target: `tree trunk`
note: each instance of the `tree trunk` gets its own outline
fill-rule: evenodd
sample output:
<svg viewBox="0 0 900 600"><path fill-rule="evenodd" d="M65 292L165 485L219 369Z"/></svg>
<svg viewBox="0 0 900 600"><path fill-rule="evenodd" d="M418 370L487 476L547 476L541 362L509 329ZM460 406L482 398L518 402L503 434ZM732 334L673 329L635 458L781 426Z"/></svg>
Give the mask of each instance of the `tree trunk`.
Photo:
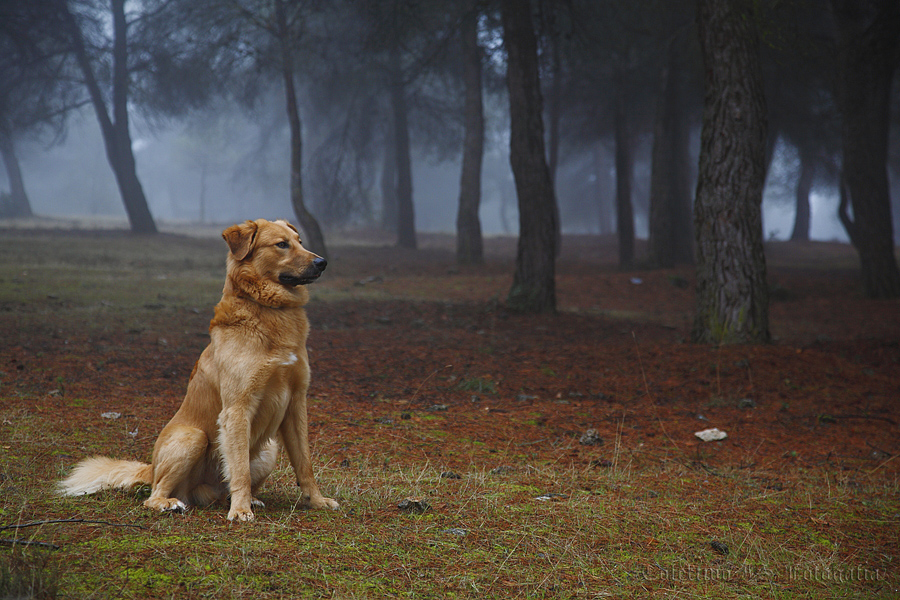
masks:
<svg viewBox="0 0 900 600"><path fill-rule="evenodd" d="M900 296L900 274L894 254L893 228L887 168L888 138L890 119L890 90L900 42L900 4L895 0L832 0L838 31L838 100L842 115L843 151L843 175L841 220L860 256L862 278L866 294L873 298L892 298ZM853 218L848 217L847 204L852 206Z"/></svg>
<svg viewBox="0 0 900 600"><path fill-rule="evenodd" d="M682 105L678 77L677 47L674 42L669 45L669 63L661 70L659 96L655 122L652 155L649 226L649 261L657 267L671 267L678 263L693 263L693 234L689 185L689 133Z"/></svg>
<svg viewBox="0 0 900 600"><path fill-rule="evenodd" d="M506 304L513 310L532 312L551 312L556 310L555 269L557 218L556 202L545 153L540 82L538 73L537 46L531 16L530 2L526 0L501 0L501 13L504 44L507 51L507 86L509 94L511 123L510 134L510 160L517 191L520 220L520 227L515 276Z"/></svg>
<svg viewBox="0 0 900 600"><path fill-rule="evenodd" d="M127 100L128 89L127 50L127 26L124 9L124 0L111 0L114 36L113 53L113 118L111 119L84 43L80 27L66 4L66 15L71 29L73 45L76 59L85 78L85 83L101 128L108 160L115 176L132 231L136 233L156 234L157 229L137 174L129 128Z"/></svg>
<svg viewBox="0 0 900 600"><path fill-rule="evenodd" d="M381 227L387 231L397 231L398 224L397 213L396 161L392 134L387 133L384 147L380 183L382 202Z"/></svg>
<svg viewBox="0 0 900 600"><path fill-rule="evenodd" d="M292 41L288 28L284 8L284 0L275 0L275 14L278 39L281 49L282 71L286 100L286 109L289 123L290 135L290 193L293 210L305 235L304 246L311 251L327 258L327 249L323 233L317 220L308 209L305 203L302 182L303 159L302 154L302 126L294 82L294 67Z"/></svg>
<svg viewBox="0 0 900 600"><path fill-rule="evenodd" d="M479 212L481 197L481 174L483 158L484 136L484 125L482 95L482 58L477 36L478 11L473 10L463 19L461 32L463 49L465 92L465 131L457 225L457 262L461 264L481 264L483 260L483 243Z"/></svg>
<svg viewBox="0 0 900 600"><path fill-rule="evenodd" d="M800 172L796 189L795 202L796 206L794 227L790 239L794 241L809 241L810 237L811 212L810 207L810 197L815 171L815 165L813 156L810 150L806 148L799 148Z"/></svg>
<svg viewBox="0 0 900 600"><path fill-rule="evenodd" d="M623 77L620 72L615 78L614 134L615 138L616 203L616 218L619 258L619 267L623 269L629 268L633 265L635 237L632 198L633 158L633 137L628 124L625 93L623 85Z"/></svg>
<svg viewBox="0 0 900 600"><path fill-rule="evenodd" d="M551 66L548 114L549 125L548 138L548 167L555 195L559 158L561 113L562 109L562 67L560 41L560 36L556 18L556 12L559 8L550 3L547 7L547 16L549 20L549 37ZM561 222L558 204L554 203L556 210L556 252L557 258L561 250L562 239Z"/></svg>
<svg viewBox="0 0 900 600"><path fill-rule="evenodd" d="M392 76L391 89L391 101L394 130L395 163L397 183L397 223L398 245L403 248L416 249L417 244L413 198L408 111L405 87L398 46L396 42L391 49Z"/></svg>
<svg viewBox="0 0 900 600"><path fill-rule="evenodd" d="M764 181L767 123L756 32L752 28L753 17L743 9L740 0L699 0L698 27L706 79L697 194L694 211L697 242L697 309L693 330L693 341L704 343L752 343L769 341L768 294L762 232L761 204Z"/></svg>
<svg viewBox="0 0 900 600"><path fill-rule="evenodd" d="M593 144L592 153L595 179L595 192L597 201L598 217L598 230L601 235L609 234L614 232L612 203L607 196L609 173L606 154L604 150L604 146L602 141L598 141Z"/></svg>
<svg viewBox="0 0 900 600"><path fill-rule="evenodd" d="M15 153L15 147L12 137L4 130L0 130L0 153L4 162L10 185L10 202L8 206L0 206L0 217L9 218L31 217L33 214L24 184L19 161Z"/></svg>

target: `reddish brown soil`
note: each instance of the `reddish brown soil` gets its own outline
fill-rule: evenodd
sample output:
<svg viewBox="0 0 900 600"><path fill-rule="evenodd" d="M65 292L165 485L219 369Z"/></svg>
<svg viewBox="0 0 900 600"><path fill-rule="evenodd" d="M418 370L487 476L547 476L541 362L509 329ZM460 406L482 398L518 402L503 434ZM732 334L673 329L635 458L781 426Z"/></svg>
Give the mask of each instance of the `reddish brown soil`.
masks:
<svg viewBox="0 0 900 600"><path fill-rule="evenodd" d="M309 342L313 372L311 418L318 462L379 456L464 468L475 463L490 469L540 448L567 465L602 468L626 455L632 460L670 458L710 469L745 468L778 471L817 466L859 474L897 472L900 462L900 370L900 301L871 301L861 296L856 270L841 266L853 261L853 249L823 244L770 247L772 345L716 347L688 343L694 298L692 269L617 271L612 241L593 238L570 239L558 266L559 315L528 316L508 313L503 306L513 267L514 242L490 239L486 267L456 267L447 238L423 236L423 249L413 254L390 247L341 246L333 251L329 271L308 311L314 328ZM140 424L139 434L121 455L148 460L154 437L179 404L193 363L204 345L211 305L199 313L147 309L145 329L138 332L112 320L99 326L54 321L52 317L25 335L14 318L0 319L4 408L46 415L49 430L86 432L107 425L96 420L97 411L124 411L128 428ZM729 434L723 442L701 443L693 432L715 426ZM606 441L599 447L578 445L578 438L591 427ZM410 438L396 425L404 420L434 434Z"/></svg>

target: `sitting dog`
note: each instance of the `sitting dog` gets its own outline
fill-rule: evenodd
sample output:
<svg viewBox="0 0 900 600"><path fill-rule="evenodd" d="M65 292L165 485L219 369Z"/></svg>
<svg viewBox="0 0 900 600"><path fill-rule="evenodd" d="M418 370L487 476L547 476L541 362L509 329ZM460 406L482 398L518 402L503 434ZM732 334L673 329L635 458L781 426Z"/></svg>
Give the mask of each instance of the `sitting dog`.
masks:
<svg viewBox="0 0 900 600"><path fill-rule="evenodd" d="M138 484L152 484L151 494L143 505L161 511L185 511L189 506L210 504L231 495L228 520L253 520L252 506L264 506L254 495L275 467L280 444L285 447L305 504L310 507L338 509L338 502L321 494L314 478L308 440L307 396L310 374L306 345L309 326L304 308L309 296L304 286L317 280L327 265L326 260L302 248L297 229L287 222L260 219L228 227L222 234L229 247L226 281L209 330L211 340L193 369L183 403L156 440L151 464L93 456L79 463L68 478L58 484L62 495L90 494L106 488L126 488Z"/></svg>

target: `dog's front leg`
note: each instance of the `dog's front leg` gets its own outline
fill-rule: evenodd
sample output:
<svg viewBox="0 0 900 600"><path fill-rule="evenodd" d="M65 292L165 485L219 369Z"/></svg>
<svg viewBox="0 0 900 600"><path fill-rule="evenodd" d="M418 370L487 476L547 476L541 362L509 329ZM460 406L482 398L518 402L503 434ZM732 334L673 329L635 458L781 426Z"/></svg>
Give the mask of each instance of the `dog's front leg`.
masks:
<svg viewBox="0 0 900 600"><path fill-rule="evenodd" d="M280 429L281 438L296 476L303 503L314 509L328 508L333 510L339 508L338 502L321 494L314 477L308 438L308 430L307 403L305 393L296 393L290 404Z"/></svg>
<svg viewBox="0 0 900 600"><path fill-rule="evenodd" d="M219 421L220 435L219 445L223 464L223 474L229 486L231 495L230 510L227 518L231 520L250 521L255 517L251 509L252 496L251 491L250 452L250 412L246 405L239 404L226 407L222 412Z"/></svg>

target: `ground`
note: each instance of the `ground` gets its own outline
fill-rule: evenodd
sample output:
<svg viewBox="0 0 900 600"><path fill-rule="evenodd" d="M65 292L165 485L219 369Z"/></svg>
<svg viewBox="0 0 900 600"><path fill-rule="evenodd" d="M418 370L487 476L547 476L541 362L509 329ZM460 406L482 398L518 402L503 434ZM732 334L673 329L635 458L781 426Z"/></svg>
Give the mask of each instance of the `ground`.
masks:
<svg viewBox="0 0 900 600"><path fill-rule="evenodd" d="M422 235L416 253L397 249L372 232L335 236L324 278L310 288L311 427L314 461L323 492L342 502L339 513L302 512L284 460L260 495L268 506L252 524L228 524L221 505L166 517L141 508L146 489L65 500L52 496L52 485L79 459L94 453L148 461L156 434L179 405L192 366L208 339L207 326L221 289L225 247L219 238L168 235L142 239L115 232L4 231L0 239L0 528L0 538L59 546L0 546L0 596L23 573L58 597L386 597L893 597L898 593L900 436L900 302L863 298L853 248L835 243L771 243L767 247L772 345L714 347L689 343L694 297L692 268L618 271L613 238L567 237L557 276L559 315L514 315L503 308L514 266L515 240L489 238L485 266L457 267L450 236ZM712 427L728 434L722 441L701 442L694 433ZM61 518L103 523L46 523Z"/></svg>

